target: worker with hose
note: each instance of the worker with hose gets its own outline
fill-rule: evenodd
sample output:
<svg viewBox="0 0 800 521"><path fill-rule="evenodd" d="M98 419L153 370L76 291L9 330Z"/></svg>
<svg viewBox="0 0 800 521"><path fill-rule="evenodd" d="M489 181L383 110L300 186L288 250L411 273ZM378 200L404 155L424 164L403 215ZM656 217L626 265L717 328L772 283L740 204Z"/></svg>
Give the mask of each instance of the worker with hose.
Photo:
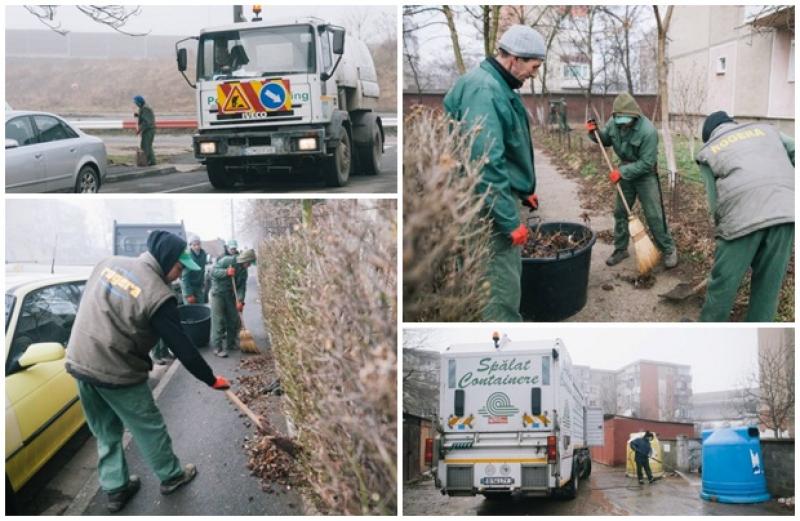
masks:
<svg viewBox="0 0 800 521"><path fill-rule="evenodd" d="M652 449L650 443L654 436L650 431L646 431L644 436L635 439L630 442L630 447L634 452L634 460L635 460L637 476L639 484L644 484L642 469L646 472L649 484L655 481L650 468L649 461L652 453Z"/></svg>
<svg viewBox="0 0 800 521"><path fill-rule="evenodd" d="M741 282L748 269L752 269L747 321L770 322L775 319L781 288L793 250L794 238L794 140L782 134L771 125L764 123L738 124L724 110L709 114L702 128L703 146L695 157L706 185L710 211L714 217L716 242L714 263L709 277L706 298L700 317L700 321L728 321Z"/></svg>
<svg viewBox="0 0 800 521"><path fill-rule="evenodd" d="M639 198L649 228L653 236L656 245L662 253L665 268L674 268L678 262L677 250L668 228L657 170L658 146L658 132L652 123L643 113L633 97L625 91L614 99L612 116L606 123L603 129L599 129L596 119L588 119L586 126L590 140L597 142L596 131L603 146L612 146L622 163L620 167L611 171L609 177L612 183L618 183L630 208ZM617 194L614 215L615 220L614 237L614 251L606 261L607 266L614 266L629 257L628 248L630 237L628 229L628 216L621 197Z"/></svg>
<svg viewBox="0 0 800 521"><path fill-rule="evenodd" d="M486 214L493 224L492 253L487 275L490 286L489 301L483 313L483 320L490 321L513 322L522 320L519 310L521 297L521 247L527 242L529 230L526 224L520 222L520 203L533 210L539 207L535 179L533 148L527 111L518 92L526 80L535 76L545 57L546 51L544 39L537 31L526 25L511 25L500 38L496 56L487 58L477 67L460 78L445 96L444 108L453 119L465 123L468 129L478 129L471 153L472 159L477 160L486 157L477 191L485 196Z"/></svg>
<svg viewBox="0 0 800 521"><path fill-rule="evenodd" d="M190 373L214 389L222 390L230 388L227 379L214 374L184 331L179 318L176 295L170 287L184 269L199 270L187 252L185 240L169 232L157 230L148 235L146 252L135 258L116 256L100 261L88 279L67 347L66 370L76 379L81 403L89 428L97 440L99 482L107 497L107 509L112 512L120 511L140 488L140 478L129 474L123 448L123 430L128 428L148 464L161 481L160 490L165 496L193 480L198 472L193 464L182 465L173 451L171 438L148 384L148 374L152 367L149 351L160 337L164 339Z"/></svg>
<svg viewBox="0 0 800 521"><path fill-rule="evenodd" d="M211 290L211 309L212 313L211 336L211 344L214 348L214 354L220 357L227 357L230 351L238 348L240 323L239 313L243 312L248 275L247 270L257 260L253 249L248 249L237 255L227 255L218 260L211 274L212 285Z"/></svg>

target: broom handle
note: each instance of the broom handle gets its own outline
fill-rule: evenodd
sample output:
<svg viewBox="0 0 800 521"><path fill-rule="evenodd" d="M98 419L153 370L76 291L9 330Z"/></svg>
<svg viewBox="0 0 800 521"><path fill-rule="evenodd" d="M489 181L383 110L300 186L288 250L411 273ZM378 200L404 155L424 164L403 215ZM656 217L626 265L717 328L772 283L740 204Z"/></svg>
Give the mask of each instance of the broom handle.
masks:
<svg viewBox="0 0 800 521"><path fill-rule="evenodd" d="M236 287L235 276L230 278L232 279L231 280L233 288L234 295L237 303L239 302L238 292ZM238 311L238 309L237 309L240 319L240 329L245 329L242 312Z"/></svg>
<svg viewBox="0 0 800 521"><path fill-rule="evenodd" d="M596 129L593 131L596 137L598 145L600 146L603 156L610 171L613 171L614 169L613 165L606 151L600 138L599 132ZM629 206L620 187L618 182L614 183L616 188L625 208L629 217L631 215L631 211Z"/></svg>
<svg viewBox="0 0 800 521"><path fill-rule="evenodd" d="M264 429L261 423L260 417L256 415L253 411L242 402L235 393L228 388L225 392L228 399L241 411L261 430L263 431Z"/></svg>

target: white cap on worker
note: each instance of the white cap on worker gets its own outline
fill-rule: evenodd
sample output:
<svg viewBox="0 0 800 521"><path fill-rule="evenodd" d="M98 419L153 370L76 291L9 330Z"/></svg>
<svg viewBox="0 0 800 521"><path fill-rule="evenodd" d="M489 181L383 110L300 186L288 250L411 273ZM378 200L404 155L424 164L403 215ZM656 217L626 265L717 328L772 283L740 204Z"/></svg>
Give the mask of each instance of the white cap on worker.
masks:
<svg viewBox="0 0 800 521"><path fill-rule="evenodd" d="M509 27L502 35L498 43L499 48L514 56L528 59L533 58L544 60L546 52L545 42L544 39L538 31L526 25L517 24Z"/></svg>

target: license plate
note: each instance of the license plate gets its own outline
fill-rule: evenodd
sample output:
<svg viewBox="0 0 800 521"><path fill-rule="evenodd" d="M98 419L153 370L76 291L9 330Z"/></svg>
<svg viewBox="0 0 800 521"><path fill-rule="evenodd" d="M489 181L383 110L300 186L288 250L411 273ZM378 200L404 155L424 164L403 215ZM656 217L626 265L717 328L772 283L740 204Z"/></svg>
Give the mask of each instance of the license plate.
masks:
<svg viewBox="0 0 800 521"><path fill-rule="evenodd" d="M485 477L481 479L481 484L486 485L512 485L514 482L514 478L510 477Z"/></svg>
<svg viewBox="0 0 800 521"><path fill-rule="evenodd" d="M274 146L251 146L253 147L248 147L244 149L244 154L248 156L275 154L276 150Z"/></svg>

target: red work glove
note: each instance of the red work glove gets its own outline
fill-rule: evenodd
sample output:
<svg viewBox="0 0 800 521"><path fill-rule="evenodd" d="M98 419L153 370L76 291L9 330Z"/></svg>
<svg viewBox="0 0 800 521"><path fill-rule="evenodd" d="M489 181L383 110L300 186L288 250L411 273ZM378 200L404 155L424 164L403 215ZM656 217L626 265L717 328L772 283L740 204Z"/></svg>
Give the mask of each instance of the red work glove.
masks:
<svg viewBox="0 0 800 521"><path fill-rule="evenodd" d="M225 390L230 388L230 384L228 380L221 376L216 376L216 380L212 386L213 389L220 390Z"/></svg>
<svg viewBox="0 0 800 521"><path fill-rule="evenodd" d="M609 177L610 181L615 184L618 183L621 178L621 174L618 169L615 169L610 172Z"/></svg>
<svg viewBox="0 0 800 521"><path fill-rule="evenodd" d="M237 301L236 303L236 307L238 312L242 312L245 304L243 302Z"/></svg>
<svg viewBox="0 0 800 521"><path fill-rule="evenodd" d="M232 266L231 266L227 268L226 272L227 276L232 277L233 277L236 275L236 271L234 267Z"/></svg>
<svg viewBox="0 0 800 521"><path fill-rule="evenodd" d="M597 123L595 119L588 119L585 125L586 129L590 134L597 130L598 130L598 128Z"/></svg>
<svg viewBox="0 0 800 521"><path fill-rule="evenodd" d="M187 297L186 300L189 304L196 304L197 302L197 298L193 295L191 295Z"/></svg>
<svg viewBox="0 0 800 521"><path fill-rule="evenodd" d="M522 202L523 205L529 207L530 211L537 210L539 206L538 196L534 193L527 196Z"/></svg>
<svg viewBox="0 0 800 521"><path fill-rule="evenodd" d="M520 224L515 230L510 233L510 237L513 245L516 246L522 246L527 242L528 238L528 228L525 224Z"/></svg>

